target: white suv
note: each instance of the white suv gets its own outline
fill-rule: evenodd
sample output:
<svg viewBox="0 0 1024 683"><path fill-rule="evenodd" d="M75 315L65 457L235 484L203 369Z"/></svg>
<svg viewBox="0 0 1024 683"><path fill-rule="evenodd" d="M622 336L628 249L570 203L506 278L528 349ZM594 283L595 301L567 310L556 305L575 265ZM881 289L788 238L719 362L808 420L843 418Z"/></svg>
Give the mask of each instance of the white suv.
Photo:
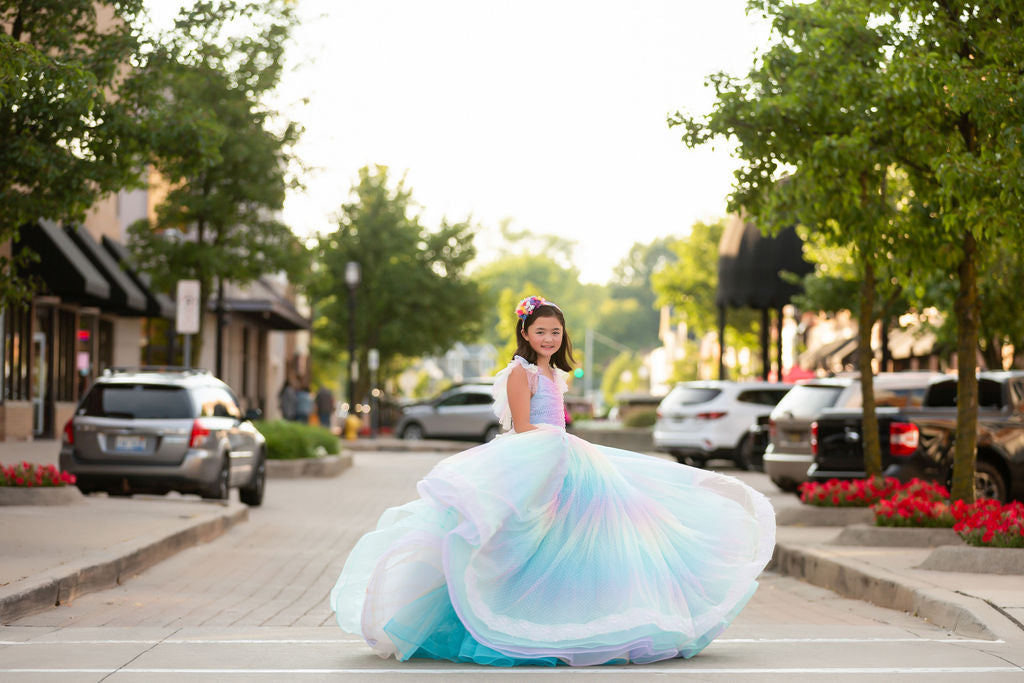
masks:
<svg viewBox="0 0 1024 683"><path fill-rule="evenodd" d="M734 460L739 466L748 469L752 466L753 437L748 430L760 417L768 415L774 407L791 388L789 384L759 382L738 382L721 380L684 382L677 384L659 404L653 436L655 448L672 454L680 461L702 466L708 459L721 458Z"/></svg>

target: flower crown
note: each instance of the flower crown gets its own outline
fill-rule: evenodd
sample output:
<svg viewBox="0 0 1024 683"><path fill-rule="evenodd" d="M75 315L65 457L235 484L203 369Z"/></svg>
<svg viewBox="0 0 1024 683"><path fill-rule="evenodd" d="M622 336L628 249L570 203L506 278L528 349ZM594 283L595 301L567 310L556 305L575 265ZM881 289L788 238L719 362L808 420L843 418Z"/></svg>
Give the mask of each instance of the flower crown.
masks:
<svg viewBox="0 0 1024 683"><path fill-rule="evenodd" d="M528 296L519 302L516 309L516 314L520 320L525 321L534 311L537 307L545 305L553 307L560 310L557 305L538 296Z"/></svg>

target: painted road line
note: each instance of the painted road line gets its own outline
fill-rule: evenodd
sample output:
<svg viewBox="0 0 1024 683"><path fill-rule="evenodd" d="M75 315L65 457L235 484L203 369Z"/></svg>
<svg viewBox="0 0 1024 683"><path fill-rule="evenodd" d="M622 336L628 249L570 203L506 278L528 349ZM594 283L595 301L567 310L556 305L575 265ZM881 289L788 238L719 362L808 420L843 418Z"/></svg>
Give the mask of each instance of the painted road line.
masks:
<svg viewBox="0 0 1024 683"><path fill-rule="evenodd" d="M914 675L1004 673L1024 673L1024 669L1013 666L935 667L859 667L813 668L809 667L779 668L668 668L640 665L624 667L614 666L585 667L507 668L480 667L468 665L461 668L436 669L415 667L379 669L371 668L307 668L246 669L212 668L196 669L174 668L0 668L0 673L45 674L166 674L187 675L322 675L349 674L372 675L392 675L407 674L417 676L440 675L479 675L485 672L489 675L561 674L565 673L593 675L638 675L649 676L653 674L702 675L774 674L847 675Z"/></svg>
<svg viewBox="0 0 1024 683"><path fill-rule="evenodd" d="M43 645L83 645L128 644L150 645L161 644L209 644L213 645L250 644L260 645L277 644L365 644L365 641L358 639L197 639L178 638L165 640L157 639L101 639L79 640L42 639L21 641L0 640L0 646ZM873 643L936 643L975 644L1004 644L1005 640L969 639L952 637L946 638L879 638L740 638L715 640L712 644L796 644Z"/></svg>

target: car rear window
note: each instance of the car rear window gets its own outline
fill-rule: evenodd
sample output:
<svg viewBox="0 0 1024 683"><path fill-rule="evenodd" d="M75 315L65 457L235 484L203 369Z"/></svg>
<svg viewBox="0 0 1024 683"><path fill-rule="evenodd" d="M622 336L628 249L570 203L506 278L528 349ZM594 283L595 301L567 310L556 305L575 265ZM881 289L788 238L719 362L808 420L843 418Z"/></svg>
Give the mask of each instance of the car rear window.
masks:
<svg viewBox="0 0 1024 683"><path fill-rule="evenodd" d="M185 419L193 417L193 410L187 391L180 387L139 383L139 384L95 384L87 395L78 411L79 415L99 417L118 417L134 419Z"/></svg>
<svg viewBox="0 0 1024 683"><path fill-rule="evenodd" d="M955 407L957 403L957 390L958 384L955 378L934 382L928 388L925 397L924 405L930 407ZM981 377L978 381L978 402L980 407L1000 409L1003 407L1003 397L1002 386L1000 382Z"/></svg>
<svg viewBox="0 0 1024 683"><path fill-rule="evenodd" d="M691 405L704 403L710 401L716 397L721 393L721 389L714 388L700 387L675 386L665 398L665 403L671 405Z"/></svg>
<svg viewBox="0 0 1024 683"><path fill-rule="evenodd" d="M782 399L773 411L773 415L800 418L812 418L826 408L833 407L844 389L842 386L805 384L793 387Z"/></svg>

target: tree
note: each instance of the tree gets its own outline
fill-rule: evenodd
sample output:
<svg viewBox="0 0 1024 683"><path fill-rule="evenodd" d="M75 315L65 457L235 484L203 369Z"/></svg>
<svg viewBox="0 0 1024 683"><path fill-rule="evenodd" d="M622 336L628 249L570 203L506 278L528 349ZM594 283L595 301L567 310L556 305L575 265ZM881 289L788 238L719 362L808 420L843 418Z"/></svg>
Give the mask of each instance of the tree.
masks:
<svg viewBox="0 0 1024 683"><path fill-rule="evenodd" d="M981 322L978 276L1002 249L1016 249L1024 236L1018 214L1024 199L1024 174L1020 173L1024 156L1024 112L1019 101L1020 70L1024 60L1024 47L1019 26L1024 25L1024 6L1016 0L987 0L983 2L934 2L922 0L873 0L870 4L880 27L893 33L892 54L887 74L899 104L889 122L900 134L897 155L913 189L912 212L923 245L917 265L955 273L958 286L954 307L957 326L958 404L952 494L954 498L972 501L977 434L977 350Z"/></svg>
<svg viewBox="0 0 1024 683"><path fill-rule="evenodd" d="M90 205L105 194L139 183L144 136L135 113L145 97L145 91L124 89L123 69L138 56L140 44L135 22L142 7L142 0L120 0L108 3L111 16L108 27L99 30L97 4L91 0L49 0L45 2L11 1L0 6L0 141L0 245L17 238L19 230L45 217L57 220L81 219ZM0 255L0 307L25 301L32 293L32 285L18 272L33 256L24 253Z"/></svg>
<svg viewBox="0 0 1024 683"><path fill-rule="evenodd" d="M285 122L263 102L279 83L286 41L295 22L293 5L283 0L265 3L203 0L179 13L174 30L156 40L134 80L136 88L161 91L163 97L146 112L152 139L152 163L170 188L164 201L157 207L155 223L145 219L130 227L132 253L138 263L153 276L156 286L169 289L178 278L199 279L202 301L207 303L217 282L217 369L220 373L223 283L230 280L242 285L262 275L283 270L293 275L304 271L305 251L288 227L277 218L287 190L297 184L288 174L292 146L302 132L297 124ZM205 316L201 317L200 340L204 332ZM232 33L240 26L246 30L241 34Z"/></svg>
<svg viewBox="0 0 1024 683"><path fill-rule="evenodd" d="M478 284L466 276L466 268L475 255L474 228L467 222L451 223L444 219L436 230L428 230L412 212L415 205L403 180L390 187L387 166L363 167L349 201L341 205L337 230L320 238L315 272L309 290L317 304L315 328L340 356L349 343L349 296L344 276L347 262L354 261L361 265L361 279L356 298L354 343L359 367L356 397L364 396L369 388L367 352L371 347L379 350L381 377L394 375L403 359L444 351L457 341L469 341L478 335L486 303Z"/></svg>
<svg viewBox="0 0 1024 683"><path fill-rule="evenodd" d="M843 247L853 256L859 291L859 365L863 402L863 438L866 470L869 475L881 475L881 454L874 398L871 335L876 316L878 271L895 258L903 244L893 232L896 208L892 190L895 134L884 114L890 109L885 61L888 31L869 22L869 11L862 0L791 4L786 0L767 0L750 4L771 14L776 42L743 80L719 74L711 78L718 100L704 123L677 114L669 124L685 126L684 142L693 147L721 135L738 141L737 154L744 164L739 170L729 208L749 211L763 230L774 233L799 221L827 244Z"/></svg>
<svg viewBox="0 0 1024 683"><path fill-rule="evenodd" d="M609 286L610 301L602 309L601 328L604 334L613 338L629 347L641 350L651 349L659 345L660 316L657 296L653 286L653 278L656 273L676 260L676 255L672 248L674 237L661 237L646 243L635 243L615 268Z"/></svg>

